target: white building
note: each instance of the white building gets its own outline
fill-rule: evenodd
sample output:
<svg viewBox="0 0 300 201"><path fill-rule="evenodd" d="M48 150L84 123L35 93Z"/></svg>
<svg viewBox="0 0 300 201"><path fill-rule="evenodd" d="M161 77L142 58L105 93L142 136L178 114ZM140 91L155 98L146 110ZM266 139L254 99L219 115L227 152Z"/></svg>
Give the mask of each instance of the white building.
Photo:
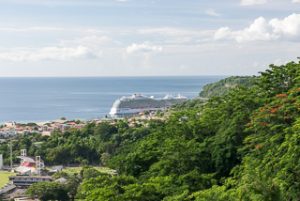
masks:
<svg viewBox="0 0 300 201"><path fill-rule="evenodd" d="M3 126L10 128L15 128L16 124L16 122L7 122L3 124L5 125Z"/></svg>
<svg viewBox="0 0 300 201"><path fill-rule="evenodd" d="M8 129L6 130L0 130L0 138L4 138L4 139L16 136L17 134L17 132L13 129Z"/></svg>

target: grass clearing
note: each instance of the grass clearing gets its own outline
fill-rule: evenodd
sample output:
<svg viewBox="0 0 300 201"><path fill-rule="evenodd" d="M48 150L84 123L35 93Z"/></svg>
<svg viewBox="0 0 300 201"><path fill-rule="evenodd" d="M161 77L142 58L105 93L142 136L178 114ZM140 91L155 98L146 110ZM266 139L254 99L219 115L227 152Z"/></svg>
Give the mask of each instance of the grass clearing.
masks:
<svg viewBox="0 0 300 201"><path fill-rule="evenodd" d="M68 174L79 174L83 167L67 167L63 169L63 173L64 172ZM110 174L114 175L115 173L115 171L114 170L107 167L92 166L94 167L91 167L102 173L109 174Z"/></svg>
<svg viewBox="0 0 300 201"><path fill-rule="evenodd" d="M12 176L16 174L13 173L4 171L0 171L0 188L1 188L6 185L9 181L9 176Z"/></svg>

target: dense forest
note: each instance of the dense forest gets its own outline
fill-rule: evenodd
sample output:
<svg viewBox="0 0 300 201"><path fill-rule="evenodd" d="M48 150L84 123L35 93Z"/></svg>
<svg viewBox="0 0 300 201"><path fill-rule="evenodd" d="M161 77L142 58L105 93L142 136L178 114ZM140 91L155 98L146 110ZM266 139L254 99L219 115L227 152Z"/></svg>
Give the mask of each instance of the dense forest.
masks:
<svg viewBox="0 0 300 201"><path fill-rule="evenodd" d="M205 85L199 95L203 98L210 98L216 96L222 96L226 94L233 89L237 87L244 87L246 88L251 87L255 84L256 78L255 76L232 76L227 78L226 78L214 83L209 84Z"/></svg>
<svg viewBox="0 0 300 201"><path fill-rule="evenodd" d="M13 142L14 151L26 147L31 155L41 155L47 164L77 164L88 165L101 164L119 171L117 176L106 175L88 168L78 177L79 185L66 188L70 197L90 201L96 200L111 201L210 201L214 200L251 201L285 201L300 200L300 63L291 62L282 66L271 65L269 69L249 81L243 81L247 85L237 84L227 92L211 96L204 104L202 100L194 100L176 107L166 115L165 120L155 120L138 123L130 126L126 120L120 120L113 122L106 122L96 125L91 123L82 130L73 130L63 133L56 132L50 137L44 137L37 135L23 136ZM41 188L45 196L47 190L52 191L51 195L55 196L54 192L62 192L63 186L56 184L40 187L46 184L36 184L29 189L29 194L34 194ZM8 144L1 144L0 149L8 157ZM69 198L59 195L62 201Z"/></svg>

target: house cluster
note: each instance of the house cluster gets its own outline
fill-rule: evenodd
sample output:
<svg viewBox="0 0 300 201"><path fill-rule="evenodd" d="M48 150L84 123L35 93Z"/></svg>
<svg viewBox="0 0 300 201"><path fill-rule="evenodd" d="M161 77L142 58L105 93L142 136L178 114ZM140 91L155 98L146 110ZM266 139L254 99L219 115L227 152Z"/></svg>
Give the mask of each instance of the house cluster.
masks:
<svg viewBox="0 0 300 201"><path fill-rule="evenodd" d="M80 129L86 125L86 122L75 120L70 121L68 120L53 120L55 121L36 123L26 123L26 124L14 122L7 122L0 126L0 139L5 139L13 137L17 135L18 134L22 134L39 133L45 136L49 136L54 131L59 131L64 132L71 128Z"/></svg>
<svg viewBox="0 0 300 201"><path fill-rule="evenodd" d="M38 132L36 133L40 133L45 136L50 136L53 131L59 131L64 132L70 129L79 129L83 128L86 124L88 122L79 121L71 120L73 121L59 120L58 120L50 122L42 123L37 124L37 128L36 128Z"/></svg>
<svg viewBox="0 0 300 201"><path fill-rule="evenodd" d="M0 126L0 142L13 137L19 134L25 134L38 133L44 136L50 136L53 131L59 131L64 132L70 129L79 129L83 128L87 124L92 122L98 124L102 122L109 122L113 124L119 119L117 118L107 118L95 119L88 121L72 120L68 120L64 118L60 118L62 119L50 121L37 123L27 123L7 122L1 125ZM138 124L141 125L150 120L163 120L165 119L163 115L158 115L158 111L145 111L133 116L125 118L119 118L121 119L126 119L130 127L134 127Z"/></svg>
<svg viewBox="0 0 300 201"><path fill-rule="evenodd" d="M147 126L149 121L152 120L164 121L165 119L165 118L162 114L162 116L157 115L157 112L150 112L144 113L146 112L142 112L137 115L127 118L126 119L127 122L129 127L136 127L138 125L142 125Z"/></svg>
<svg viewBox="0 0 300 201"><path fill-rule="evenodd" d="M0 139L4 139L13 137L17 135L17 133L15 129L14 129L16 125L16 123L14 122L8 122L0 126Z"/></svg>

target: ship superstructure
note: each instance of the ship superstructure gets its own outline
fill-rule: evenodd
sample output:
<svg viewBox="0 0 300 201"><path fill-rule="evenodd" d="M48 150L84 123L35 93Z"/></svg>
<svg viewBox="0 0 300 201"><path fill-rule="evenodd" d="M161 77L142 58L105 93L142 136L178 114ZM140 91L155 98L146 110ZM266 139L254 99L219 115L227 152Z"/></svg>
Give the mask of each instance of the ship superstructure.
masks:
<svg viewBox="0 0 300 201"><path fill-rule="evenodd" d="M113 117L121 117L128 116L141 113L141 112L163 110L170 107L175 104L181 103L187 100L187 98L179 95L176 97L170 96L168 95L163 98L157 98L144 96L140 94L134 94L134 95L126 97L126 96L116 100L113 105L110 111L110 115Z"/></svg>

